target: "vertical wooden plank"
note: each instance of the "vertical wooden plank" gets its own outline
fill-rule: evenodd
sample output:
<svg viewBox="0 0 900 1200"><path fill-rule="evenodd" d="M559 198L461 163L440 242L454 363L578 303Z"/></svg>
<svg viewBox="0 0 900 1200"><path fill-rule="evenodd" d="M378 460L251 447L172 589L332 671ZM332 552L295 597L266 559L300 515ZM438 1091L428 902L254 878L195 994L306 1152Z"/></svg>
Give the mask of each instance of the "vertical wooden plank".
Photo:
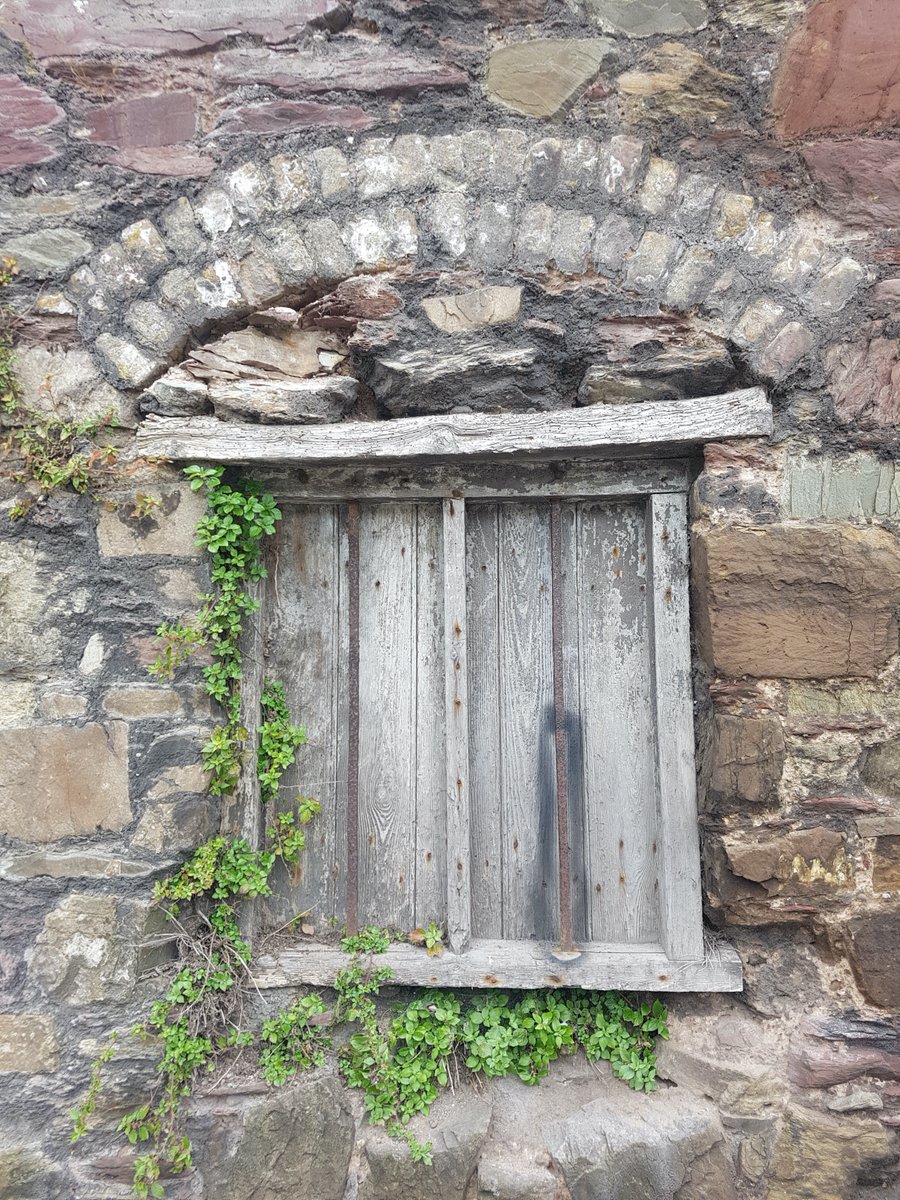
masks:
<svg viewBox="0 0 900 1200"><path fill-rule="evenodd" d="M266 626L270 650L270 675L283 681L291 719L306 728L307 743L298 750L295 763L282 778L278 808L293 808L298 794L317 798L322 811L307 828L307 847L291 874L277 873L273 897L266 903L274 920L283 921L311 908L309 919L318 929L331 919L343 918L343 898L337 838L345 823L346 706L345 667L346 613L341 605L346 553L341 554L342 522L338 505L286 507L279 535L277 563L271 568Z"/></svg>
<svg viewBox="0 0 900 1200"><path fill-rule="evenodd" d="M498 505L494 503L466 504L466 538L467 674L469 717L469 761L470 793L472 929L474 938L501 938L503 931L501 757L498 585Z"/></svg>
<svg viewBox="0 0 900 1200"><path fill-rule="evenodd" d="M548 504L511 503L499 506L499 553L500 695L502 738L501 779L503 842L503 936L507 938L556 938L558 909L555 799L549 522Z"/></svg>
<svg viewBox="0 0 900 1200"><path fill-rule="evenodd" d="M690 654L689 587L686 495L682 494L653 494L647 503L647 526L650 555L651 620L654 667L654 690L658 768L658 798L661 941L671 959L697 960L703 957L702 919Z"/></svg>
<svg viewBox="0 0 900 1200"><path fill-rule="evenodd" d="M579 628L587 848L591 935L592 941L646 943L658 938L658 915L654 845L656 834L654 716L651 687L649 634L646 616L646 554L643 510L641 505L589 503L580 505L579 543Z"/></svg>
<svg viewBox="0 0 900 1200"><path fill-rule="evenodd" d="M413 504L361 504L360 523L360 723L359 818L360 843L359 924L388 924L407 930L412 927L415 868L415 688L416 672L415 585L416 512Z"/></svg>
<svg viewBox="0 0 900 1200"><path fill-rule="evenodd" d="M416 508L416 813L415 924L422 925L432 921L443 926L447 917L447 826L445 736L445 645L443 551L443 522L440 504L420 502Z"/></svg>
<svg viewBox="0 0 900 1200"><path fill-rule="evenodd" d="M465 950L471 932L469 777L466 636L467 623L466 602L466 558L465 503L458 498L443 501L444 598L447 839L447 918L449 942L452 950L458 954Z"/></svg>

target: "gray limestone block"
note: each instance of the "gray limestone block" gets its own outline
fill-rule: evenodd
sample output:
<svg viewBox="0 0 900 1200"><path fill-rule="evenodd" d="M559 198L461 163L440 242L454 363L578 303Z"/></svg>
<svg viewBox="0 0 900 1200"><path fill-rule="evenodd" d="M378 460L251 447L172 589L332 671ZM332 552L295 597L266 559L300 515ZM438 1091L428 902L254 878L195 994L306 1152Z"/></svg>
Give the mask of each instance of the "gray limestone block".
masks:
<svg viewBox="0 0 900 1200"><path fill-rule="evenodd" d="M679 170L677 165L667 160L654 156L649 161L646 173L638 197L639 206L643 211L658 217L670 207L678 184Z"/></svg>
<svg viewBox="0 0 900 1200"><path fill-rule="evenodd" d="M473 211L473 204L464 193L453 191L439 191L432 197L428 219L434 240L441 251L454 261L459 259L465 255L469 242Z"/></svg>
<svg viewBox="0 0 900 1200"><path fill-rule="evenodd" d="M488 410L545 407L541 402L542 386L535 372L537 353L533 347L520 348L503 346L486 340L475 340L462 344L455 341L446 349L433 347L404 350L377 358L371 366L367 381L377 399L393 415L449 411L463 404Z"/></svg>
<svg viewBox="0 0 900 1200"><path fill-rule="evenodd" d="M151 300L136 300L125 313L125 325L142 344L167 357L181 348L186 340L187 326L169 310L165 310Z"/></svg>
<svg viewBox="0 0 900 1200"><path fill-rule="evenodd" d="M248 305L237 274L237 265L225 259L218 259L195 274L183 267L177 267L163 276L157 285L163 301L178 312L192 329L200 328L211 321L239 315L247 310Z"/></svg>
<svg viewBox="0 0 900 1200"><path fill-rule="evenodd" d="M45 279L70 270L93 249L91 242L73 230L61 228L52 228L7 239L0 247L0 257L7 256L14 258L23 275L39 279Z"/></svg>
<svg viewBox="0 0 900 1200"><path fill-rule="evenodd" d="M358 1200L398 1200L402 1197L422 1196L432 1200L464 1200L490 1125L491 1105L488 1098L470 1095L442 1096L432 1109L427 1122L421 1117L410 1126L417 1138L431 1144L432 1165L414 1162L405 1144L376 1126L366 1130L365 1152L369 1172L360 1183Z"/></svg>
<svg viewBox="0 0 900 1200"><path fill-rule="evenodd" d="M343 1200L354 1137L354 1124L338 1080L322 1071L262 1095L246 1095L239 1107L199 1107L189 1129L195 1148L195 1160L203 1180L204 1194L222 1200L246 1200L253 1196L270 1200Z"/></svg>
<svg viewBox="0 0 900 1200"><path fill-rule="evenodd" d="M823 273L821 277L805 295L811 312L821 316L830 316L844 308L867 277L866 269L854 259L845 256Z"/></svg>
<svg viewBox="0 0 900 1200"><path fill-rule="evenodd" d="M522 177L525 159L529 149L530 138L522 129L500 128L492 132L487 139L487 153L482 161L481 176L485 187L507 195L512 193L516 184ZM484 135L479 131L472 131L464 135L466 148L477 138L484 140Z"/></svg>
<svg viewBox="0 0 900 1200"><path fill-rule="evenodd" d="M353 165L357 194L362 200L380 199L390 195L408 195L418 193L429 187L435 176L429 140L419 135L409 134L392 139L384 137L363 142L354 158Z"/></svg>
<svg viewBox="0 0 900 1200"><path fill-rule="evenodd" d="M201 254L207 253L209 244L203 235L190 202L185 197L181 197L165 208L160 216L160 225L167 244L182 264Z"/></svg>
<svg viewBox="0 0 900 1200"><path fill-rule="evenodd" d="M646 231L629 261L626 270L626 286L639 291L650 292L664 284L671 263L679 248L678 240L668 235L654 231Z"/></svg>
<svg viewBox="0 0 900 1200"><path fill-rule="evenodd" d="M277 208L273 181L267 164L263 166L252 162L248 162L232 170L225 176L224 183L233 214L239 225L257 224L271 215Z"/></svg>
<svg viewBox="0 0 900 1200"><path fill-rule="evenodd" d="M557 213L553 223L550 248L550 258L555 264L557 269L566 275L580 275L584 273L591 258L591 252L595 231L595 220L589 215L569 210L564 210Z"/></svg>
<svg viewBox="0 0 900 1200"><path fill-rule="evenodd" d="M314 275L319 279L337 280L351 274L353 270L353 258L341 236L341 230L335 222L328 218L320 218L308 223L302 230L302 241L308 252L312 263Z"/></svg>
<svg viewBox="0 0 900 1200"><path fill-rule="evenodd" d="M286 219L265 228L265 239L257 239L260 250L271 262L274 268L286 284L297 287L303 287L309 284L317 273L311 252L299 228L293 220Z"/></svg>
<svg viewBox="0 0 900 1200"><path fill-rule="evenodd" d="M312 156L318 177L320 194L323 200L328 201L347 197L352 193L353 187L350 165L344 153L335 147L325 147L314 152Z"/></svg>
<svg viewBox="0 0 900 1200"><path fill-rule="evenodd" d="M277 211L281 213L288 212L295 212L307 205L314 195L316 179L316 174L312 161L285 154L277 154L269 162L272 175Z"/></svg>
<svg viewBox="0 0 900 1200"><path fill-rule="evenodd" d="M709 1190L690 1194L715 1196L716 1200L733 1200L736 1194L732 1168L715 1106L677 1091L650 1094L630 1093L623 1087L620 1095L596 1100L548 1127L547 1146L567 1184L573 1200L672 1200L703 1171Z"/></svg>
<svg viewBox="0 0 900 1200"><path fill-rule="evenodd" d="M717 259L713 252L702 246L690 246L673 269L665 293L667 303L677 309L685 311L697 304L706 294L709 282L717 267Z"/></svg>
<svg viewBox="0 0 900 1200"><path fill-rule="evenodd" d="M515 231L515 220L512 206L506 202L489 200L481 203L478 207L476 216L471 229L472 257L475 263L487 269L494 269L507 265L513 250Z"/></svg>
<svg viewBox="0 0 900 1200"><path fill-rule="evenodd" d="M573 195L593 195L597 179L597 174L600 158L600 145L594 138L580 137L563 142L560 169L560 187L563 192Z"/></svg>
<svg viewBox="0 0 900 1200"><path fill-rule="evenodd" d="M129 299L144 293L148 286L148 281L136 266L133 260L119 243L113 243L100 251L92 260L91 265L96 276L98 285L106 295L116 300Z"/></svg>
<svg viewBox="0 0 900 1200"><path fill-rule="evenodd" d="M144 348L126 340L104 332L96 339L95 346L113 378L122 386L129 389L145 387L160 371L166 363L164 357L153 355Z"/></svg>
<svg viewBox="0 0 900 1200"><path fill-rule="evenodd" d="M141 411L145 413L154 413L165 416L190 416L206 414L210 410L207 385L180 367L174 367L159 378L144 392L140 400Z"/></svg>
<svg viewBox="0 0 900 1200"><path fill-rule="evenodd" d="M417 258L418 249L418 230L416 217L411 209L394 205L377 212L367 211L348 221L343 229L343 240L350 252L354 267L358 269L379 268L397 264L404 260Z"/></svg>
<svg viewBox="0 0 900 1200"><path fill-rule="evenodd" d="M593 250L594 261L600 269L615 270L622 266L627 256L635 249L641 236L642 226L617 213L611 213L605 217L599 226L594 237Z"/></svg>
<svg viewBox="0 0 900 1200"><path fill-rule="evenodd" d="M546 138L534 144L526 155L524 175L524 184L527 195L532 199L545 199L555 191L559 178L562 159L562 143L557 138Z"/></svg>
<svg viewBox="0 0 900 1200"><path fill-rule="evenodd" d="M693 172L682 175L675 198L674 216L683 228L693 230L704 226L709 217L718 187L717 182L708 176Z"/></svg>
<svg viewBox="0 0 900 1200"><path fill-rule="evenodd" d="M223 419L268 424L314 424L338 421L353 407L359 396L359 381L349 376L323 376L299 380L280 378L276 381L253 379L209 384L208 394L215 415Z"/></svg>
<svg viewBox="0 0 900 1200"><path fill-rule="evenodd" d="M170 263L170 254L163 239L155 225L147 219L142 219L126 227L118 237L124 252L144 278L153 281Z"/></svg>
<svg viewBox="0 0 900 1200"><path fill-rule="evenodd" d="M529 204L521 211L515 237L515 259L518 264L527 268L545 268L550 260L554 225L556 214L551 207L543 203Z"/></svg>
<svg viewBox="0 0 900 1200"><path fill-rule="evenodd" d="M598 179L602 189L612 196L623 198L628 197L634 192L643 175L649 156L648 149L643 142L625 135L615 135L603 146L600 156Z"/></svg>

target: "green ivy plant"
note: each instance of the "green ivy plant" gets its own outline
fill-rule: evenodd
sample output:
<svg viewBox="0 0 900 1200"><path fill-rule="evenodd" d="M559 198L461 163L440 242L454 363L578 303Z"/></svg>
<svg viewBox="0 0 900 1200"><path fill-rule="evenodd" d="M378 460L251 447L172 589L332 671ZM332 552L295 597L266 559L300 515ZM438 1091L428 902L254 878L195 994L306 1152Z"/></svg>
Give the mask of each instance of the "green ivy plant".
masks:
<svg viewBox="0 0 900 1200"><path fill-rule="evenodd" d="M270 877L276 862L295 863L304 845L303 828L319 810L316 801L299 797L297 806L270 813L270 848L256 851L241 837L214 836L197 849L176 873L154 885L154 898L175 927L181 967L163 998L154 1003L146 1020L132 1028L133 1034L157 1039L161 1047L157 1082L148 1101L121 1119L118 1130L141 1151L134 1162L133 1191L137 1198L162 1196L161 1172L179 1174L191 1166L191 1146L184 1129L182 1105L200 1074L213 1069L222 1052L245 1048L254 1038L242 1025L242 995L249 981L250 945L242 933L239 908L249 898L271 894ZM248 734L240 722L241 636L246 618L258 607L249 586L266 576L260 547L281 517L273 499L250 480L228 485L222 468L191 467L186 470L192 489L205 491L208 511L197 528L198 540L211 555L211 587L193 624L166 624L157 630L163 647L150 673L168 679L201 646L208 646L213 661L203 669L206 691L221 707L224 717L203 747L204 764L211 773L210 791L220 796L233 792L248 754ZM262 694L256 762L261 799L270 809L278 798L281 778L305 740L304 731L290 721L283 688L277 681L266 681ZM109 1046L94 1064L88 1092L73 1114L73 1141L85 1136L102 1087L102 1070L112 1053Z"/></svg>

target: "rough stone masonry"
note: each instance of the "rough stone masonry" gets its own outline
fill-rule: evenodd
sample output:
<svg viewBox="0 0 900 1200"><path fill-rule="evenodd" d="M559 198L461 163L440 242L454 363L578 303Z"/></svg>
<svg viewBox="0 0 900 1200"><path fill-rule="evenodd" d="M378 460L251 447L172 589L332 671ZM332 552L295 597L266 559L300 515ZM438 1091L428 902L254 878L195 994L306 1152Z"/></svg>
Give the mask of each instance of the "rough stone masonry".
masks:
<svg viewBox="0 0 900 1200"><path fill-rule="evenodd" d="M255 1084L209 1091L194 1106L197 1170L169 1188L177 1197L495 1200L729 1200L839 1200L900 1195L900 670L897 615L900 604L900 0L274 0L270 4L7 0L0 15L0 254L16 257L17 371L27 405L68 418L114 410L123 459L144 414L292 425L455 411L516 411L709 395L758 382L769 391L777 425L772 439L707 446L691 499L696 713L706 920L740 951L746 984L742 995L676 997L657 1096L641 1097L571 1059L534 1091L508 1080L441 1100L429 1120L435 1167L413 1164L326 1071L277 1092ZM111 1137L68 1151L68 1116L106 1031L129 1025L158 987L150 885L219 825L197 755L213 716L195 675L168 687L147 678L157 624L191 611L205 572L193 538L201 507L172 466L139 462L92 497L30 488L25 518L5 518L23 491L10 461L0 485L0 878L0 1199L109 1200L129 1194L129 1164ZM140 1094L153 1062L136 1042L115 1065L100 1124L107 1132ZM142 514L139 492L159 502Z"/></svg>

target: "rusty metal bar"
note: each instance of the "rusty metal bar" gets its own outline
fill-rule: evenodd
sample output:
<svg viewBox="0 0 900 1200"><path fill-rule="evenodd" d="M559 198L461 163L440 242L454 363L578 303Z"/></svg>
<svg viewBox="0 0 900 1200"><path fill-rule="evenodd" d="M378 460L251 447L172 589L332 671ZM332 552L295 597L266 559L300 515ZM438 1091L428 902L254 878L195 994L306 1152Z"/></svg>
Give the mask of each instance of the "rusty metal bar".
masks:
<svg viewBox="0 0 900 1200"><path fill-rule="evenodd" d="M559 869L559 903L560 949L566 952L574 950L572 923L572 910L565 725L565 708L563 666L563 643L564 639L562 561L561 500L553 497L550 502L551 598L553 682L555 725L555 753L557 821Z"/></svg>
<svg viewBox="0 0 900 1200"><path fill-rule="evenodd" d="M358 804L359 782L359 576L360 572L359 531L359 502L351 499L348 503L348 561L349 593L348 598L349 638L348 691L349 715L347 769L347 851L346 918L347 933L352 936L358 934Z"/></svg>

